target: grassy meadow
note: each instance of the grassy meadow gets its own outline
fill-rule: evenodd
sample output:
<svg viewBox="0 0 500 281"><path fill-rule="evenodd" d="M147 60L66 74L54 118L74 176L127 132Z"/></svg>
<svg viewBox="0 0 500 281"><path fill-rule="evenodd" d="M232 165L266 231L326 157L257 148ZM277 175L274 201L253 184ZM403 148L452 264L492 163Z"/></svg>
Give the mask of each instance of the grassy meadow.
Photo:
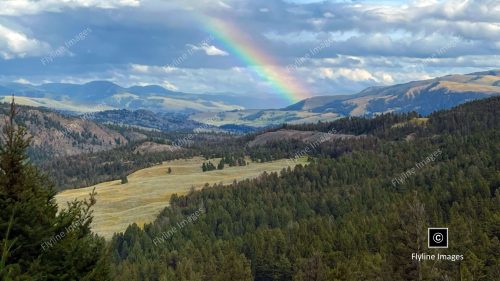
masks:
<svg viewBox="0 0 500 281"><path fill-rule="evenodd" d="M128 225L134 222L141 226L145 223L151 222L162 209L167 206L171 195L176 193L180 195L185 194L193 187L197 189L202 187L207 183L211 184L218 183L229 184L236 180L241 180L256 177L265 171L270 172L276 172L292 164L286 159L262 163L251 162L248 166L232 167L227 166L222 170L216 170L202 173L201 166L205 159L198 157L194 158L169 161L159 165L144 169L128 175L128 183L122 184L120 180L111 181L84 188L66 190L56 195L56 199L60 208L65 208L66 202L76 199L85 199L95 186L97 194L97 202L94 208L94 219L92 227L95 232L108 239L116 232L124 231ZM301 158L298 163L306 164L306 158ZM212 163L217 164L220 159L212 159ZM167 173L169 166L172 170L171 175Z"/></svg>

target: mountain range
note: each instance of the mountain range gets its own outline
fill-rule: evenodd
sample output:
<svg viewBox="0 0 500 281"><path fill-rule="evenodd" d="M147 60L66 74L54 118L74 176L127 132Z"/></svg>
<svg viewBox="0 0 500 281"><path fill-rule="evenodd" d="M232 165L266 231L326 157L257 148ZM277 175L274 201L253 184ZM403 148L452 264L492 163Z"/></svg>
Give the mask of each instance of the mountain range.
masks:
<svg viewBox="0 0 500 281"><path fill-rule="evenodd" d="M318 121L331 121L338 118L349 116L371 116L391 112L409 112L414 111L420 114L425 115L438 110L447 109L472 100L485 98L496 95L500 95L500 69L463 75L449 75L432 79L411 82L390 86L371 87L353 95L319 96L306 99L282 109L250 110L235 110L228 112L222 112L209 119L208 116L214 116L214 114L198 113L191 115L191 119L201 122L208 122L212 125L234 124L256 126L263 126L271 124L292 123L314 123Z"/></svg>
<svg viewBox="0 0 500 281"><path fill-rule="evenodd" d="M118 109L127 109L131 110L146 109L157 112L202 112L223 111L248 108L263 108L262 105L275 102L281 103L277 100L269 100L268 96L258 95L247 96L228 93L220 94L193 94L171 91L157 85L123 87L108 81L92 81L84 84L52 83L37 85L18 83L8 83L0 86L0 96L10 100L10 95L17 95L19 103L32 106L53 108L64 111L83 113L85 112Z"/></svg>
<svg viewBox="0 0 500 281"><path fill-rule="evenodd" d="M90 112L105 112L98 115L105 122L122 124L124 115L129 119L137 115L144 119L135 125L163 130L174 128L187 128L191 129L201 123L217 126L243 126L247 131L247 127L263 127L277 125L284 123L314 123L320 121L330 121L347 116L371 116L391 112L408 112L413 111L426 115L436 110L447 109L467 101L484 98L500 94L500 69L462 75L458 74L388 86L371 87L352 95L315 96L282 108L272 109L254 109L266 104L274 104L270 101L265 102L261 95L249 96L226 94L191 94L171 91L157 85L124 87L105 81L95 81L84 84L53 83L38 85L11 83L0 86L0 101L10 101L11 95L16 95L16 103L39 107L45 107L75 114L84 114ZM163 120L154 119L166 119L170 125L166 126ZM132 112L137 110L143 110L138 114ZM115 114L122 109L129 110ZM170 126L176 122L178 126Z"/></svg>

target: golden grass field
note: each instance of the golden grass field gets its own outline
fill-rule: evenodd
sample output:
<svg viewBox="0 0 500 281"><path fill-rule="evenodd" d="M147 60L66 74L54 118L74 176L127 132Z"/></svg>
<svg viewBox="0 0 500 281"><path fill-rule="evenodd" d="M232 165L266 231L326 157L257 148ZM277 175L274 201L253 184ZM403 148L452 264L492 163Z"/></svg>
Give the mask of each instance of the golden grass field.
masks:
<svg viewBox="0 0 500 281"><path fill-rule="evenodd" d="M402 127L408 124L413 124L419 126L425 126L427 123L429 119L430 118L412 118L411 120L394 124L393 126L392 124L392 128L397 128Z"/></svg>
<svg viewBox="0 0 500 281"><path fill-rule="evenodd" d="M218 183L229 184L236 180L241 180L256 177L265 171L270 172L278 171L289 166L290 162L285 159L271 162L261 163L252 162L248 166L236 167L226 167L222 170L202 172L201 167L204 159L200 157L169 161L159 165L144 169L128 175L128 183L122 185L120 180L105 182L89 187L77 189L66 190L56 195L56 200L61 209L66 207L66 202L71 201L75 198L81 200L87 197L95 186L97 194L97 202L94 208L94 220L92 225L93 231L108 239L115 233L124 231L128 225L134 222L141 226L145 223L152 222L160 211L168 205L169 199L172 194L186 194L192 187L200 188L207 183L211 184ZM297 162L305 164L307 159L304 157ZM210 161L216 165L220 159L214 159ZM167 173L168 167L172 168L172 174Z"/></svg>

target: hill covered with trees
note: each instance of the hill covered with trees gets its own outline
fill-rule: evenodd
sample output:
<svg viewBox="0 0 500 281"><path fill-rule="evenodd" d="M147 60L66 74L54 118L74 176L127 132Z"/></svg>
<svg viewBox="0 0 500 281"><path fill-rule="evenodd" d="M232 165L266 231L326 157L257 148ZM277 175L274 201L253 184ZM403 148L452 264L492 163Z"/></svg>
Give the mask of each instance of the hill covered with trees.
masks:
<svg viewBox="0 0 500 281"><path fill-rule="evenodd" d="M499 117L500 97L465 104L450 110L435 112L422 122L414 122L417 114L388 114L371 119L349 118L329 123L292 127L297 130L303 129L327 132L333 129L343 133L371 135L364 138L321 143L308 153L313 163L280 173L266 174L257 179L244 181L228 186L215 185L185 196L173 196L169 207L160 214L155 222L141 229L133 224L122 234L116 235L112 241L112 275L115 280L494 280L500 273L500 122ZM427 226L449 227L449 249L427 249ZM415 253L463 255L463 260L418 262L410 258ZM290 156L296 153L288 142L261 147L263 151L277 147Z"/></svg>

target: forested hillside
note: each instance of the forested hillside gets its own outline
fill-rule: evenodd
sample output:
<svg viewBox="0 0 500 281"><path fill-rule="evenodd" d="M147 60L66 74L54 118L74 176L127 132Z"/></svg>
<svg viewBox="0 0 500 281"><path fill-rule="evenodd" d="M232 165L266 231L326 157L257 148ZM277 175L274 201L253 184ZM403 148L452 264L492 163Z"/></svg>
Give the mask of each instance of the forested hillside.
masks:
<svg viewBox="0 0 500 281"><path fill-rule="evenodd" d="M155 222L141 229L134 225L112 239L113 280L495 280L500 274L500 125L499 115L500 101L499 97L469 103L450 110L433 113L425 121L416 122L417 115L385 115L372 119L353 118L307 126L307 130L328 131L332 129L342 133L371 135L365 138L322 143L307 152L313 163L276 174L264 174L260 178L236 183L228 187L215 186L184 196L172 196L171 205L161 213ZM429 226L449 227L449 249L427 249L426 231ZM464 257L461 261L416 262L410 259L413 252L460 254ZM304 146L273 143L267 147L280 147L283 153L293 155Z"/></svg>
<svg viewBox="0 0 500 281"><path fill-rule="evenodd" d="M68 116L44 109L25 106L18 106L20 112L16 117L16 124L23 126L27 129L27 134L32 138L28 152L31 160L41 162L51 158L69 156L112 149L126 144L131 141L135 141L146 138L138 134L133 136L126 133L120 133L105 126L91 121L84 117L78 117ZM0 106L0 127L4 127L9 113L9 105L3 102Z"/></svg>

